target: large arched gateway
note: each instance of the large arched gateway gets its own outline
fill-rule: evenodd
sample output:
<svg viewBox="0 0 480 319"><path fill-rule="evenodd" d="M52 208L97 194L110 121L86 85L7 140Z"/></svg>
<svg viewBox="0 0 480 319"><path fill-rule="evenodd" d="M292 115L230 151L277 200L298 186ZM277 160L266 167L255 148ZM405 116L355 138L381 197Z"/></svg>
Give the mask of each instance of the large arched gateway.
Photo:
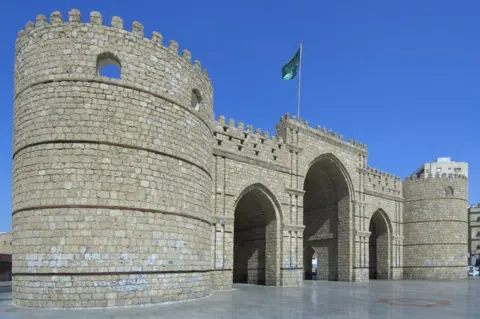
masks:
<svg viewBox="0 0 480 319"><path fill-rule="evenodd" d="M350 222L350 204L351 190L349 178L344 167L336 157L331 154L326 154L317 158L311 165L306 175L304 183L304 216L303 221L305 226L304 237L304 248L311 247L317 254L317 278L321 280L347 280L349 272L350 242L348 229ZM311 262L311 254L304 254L304 266ZM311 270L305 269L305 279L310 277Z"/></svg>
<svg viewBox="0 0 480 319"><path fill-rule="evenodd" d="M279 271L278 256L279 251L277 250L279 240L278 231L278 209L275 204L273 197L267 189L260 184L256 184L249 187L242 192L238 199L235 207L234 228L234 239L233 282L266 285L276 285Z"/></svg>

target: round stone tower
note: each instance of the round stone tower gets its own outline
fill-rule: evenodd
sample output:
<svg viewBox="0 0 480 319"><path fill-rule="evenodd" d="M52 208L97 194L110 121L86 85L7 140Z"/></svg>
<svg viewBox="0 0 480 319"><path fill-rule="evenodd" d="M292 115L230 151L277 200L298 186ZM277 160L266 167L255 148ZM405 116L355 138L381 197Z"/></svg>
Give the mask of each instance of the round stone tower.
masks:
<svg viewBox="0 0 480 319"><path fill-rule="evenodd" d="M211 229L212 149L213 91L207 74L197 60L192 66L190 51L184 50L180 57L178 43L170 41L168 47L163 46L161 33L155 32L147 39L140 23L134 21L131 32L125 32L122 18L113 17L110 26L103 25L101 13L91 12L89 23L83 23L79 10L71 10L65 22L60 12L52 13L48 22L44 15L37 16L35 23L29 22L19 34L16 44L15 69L13 161L13 303L29 307L97 307L147 304L204 297L211 293ZM101 70L106 64L120 68L120 79L101 76Z"/></svg>
<svg viewBox="0 0 480 319"><path fill-rule="evenodd" d="M404 207L404 279L426 279L431 280L458 279L467 278L468 226L467 210L468 206L468 182L466 176L453 174L413 176L408 177L403 185L403 193L405 198Z"/></svg>

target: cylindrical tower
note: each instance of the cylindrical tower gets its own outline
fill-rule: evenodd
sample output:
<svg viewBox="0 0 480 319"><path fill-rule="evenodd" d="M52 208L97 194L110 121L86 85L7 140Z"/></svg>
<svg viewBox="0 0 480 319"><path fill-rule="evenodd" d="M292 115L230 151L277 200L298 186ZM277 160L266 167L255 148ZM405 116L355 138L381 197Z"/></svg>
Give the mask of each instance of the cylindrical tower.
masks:
<svg viewBox="0 0 480 319"><path fill-rule="evenodd" d="M211 217L213 91L206 70L202 71L198 60L192 65L190 52L186 50L179 56L177 43L172 41L164 48L161 33L154 32L151 39L144 38L143 25L133 22L132 32L124 31L122 18L113 16L111 26L103 26L101 13L91 12L89 23L82 23L79 10L71 10L68 21L64 21L60 12L52 12L49 23L44 15L37 16L36 23L27 23L25 30L20 31L16 44L14 107L13 170L13 303L29 307L98 307L143 304L199 298L210 294L211 244ZM121 74L118 80L99 75L101 68L109 64L119 67Z"/></svg>
<svg viewBox="0 0 480 319"><path fill-rule="evenodd" d="M467 209L468 205L468 184L466 176L453 174L433 175L408 177L403 185L404 203L404 279L420 279L437 280L460 279L467 277L468 227Z"/></svg>

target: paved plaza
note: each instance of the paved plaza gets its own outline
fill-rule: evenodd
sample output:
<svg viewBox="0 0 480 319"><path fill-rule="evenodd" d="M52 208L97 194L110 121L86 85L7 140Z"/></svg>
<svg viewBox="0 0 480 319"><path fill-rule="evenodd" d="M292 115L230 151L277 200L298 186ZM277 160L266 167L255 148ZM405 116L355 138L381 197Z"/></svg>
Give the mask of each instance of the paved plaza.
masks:
<svg viewBox="0 0 480 319"><path fill-rule="evenodd" d="M230 318L353 318L360 319L415 318L456 319L480 317L480 302L478 301L480 293L480 279L470 279L469 280L436 282L420 281L373 281L369 283L358 283L315 281L305 281L303 288L283 288L247 285L234 285L235 289L231 291L215 293L206 299L178 303L140 307L78 310L53 310L20 308L12 305L10 287L0 287L0 319L29 318L67 318L71 319L82 318L190 318Z"/></svg>

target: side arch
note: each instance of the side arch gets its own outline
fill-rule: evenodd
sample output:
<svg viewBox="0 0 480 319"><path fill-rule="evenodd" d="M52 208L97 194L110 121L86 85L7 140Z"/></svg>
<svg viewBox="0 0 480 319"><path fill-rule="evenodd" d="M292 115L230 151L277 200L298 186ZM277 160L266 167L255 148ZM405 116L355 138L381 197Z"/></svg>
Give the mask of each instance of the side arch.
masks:
<svg viewBox="0 0 480 319"><path fill-rule="evenodd" d="M376 213L377 214L378 214L385 223L387 225L389 233L392 234L393 234L393 227L390 216L386 212L383 208L379 208L375 209L370 217L370 222Z"/></svg>
<svg viewBox="0 0 480 319"><path fill-rule="evenodd" d="M239 202L243 196L253 190L257 190L264 194L273 204L275 208L276 219L281 223L282 221L283 223L283 215L281 205L277 198L277 196L266 186L263 183L257 182L244 187L243 189L237 196L235 200L233 205L233 209L235 210Z"/></svg>
<svg viewBox="0 0 480 319"><path fill-rule="evenodd" d="M233 260L233 279L234 283L240 283L257 284L273 286L280 285L281 236L281 223L282 217L280 203L274 195L265 185L258 183L254 183L244 188L237 197L234 203L234 220L233 235L234 239Z"/></svg>
<svg viewBox="0 0 480 319"><path fill-rule="evenodd" d="M392 277L391 267L392 263L392 239L393 229L391 220L387 213L382 208L378 208L370 217L369 226L370 235L369 240L369 279L391 279Z"/></svg>

